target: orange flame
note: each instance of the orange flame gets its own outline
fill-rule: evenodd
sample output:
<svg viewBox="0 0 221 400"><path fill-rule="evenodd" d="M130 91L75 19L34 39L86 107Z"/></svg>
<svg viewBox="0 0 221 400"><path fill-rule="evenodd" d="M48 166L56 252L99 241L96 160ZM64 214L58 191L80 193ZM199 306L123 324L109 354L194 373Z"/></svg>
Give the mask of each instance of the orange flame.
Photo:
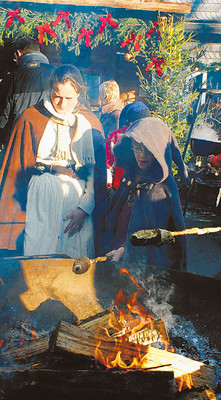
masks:
<svg viewBox="0 0 221 400"><path fill-rule="evenodd" d="M178 391L181 392L181 391L184 386L190 389L192 388L193 384L193 382L191 374L187 374L189 373L185 374L179 377L178 384Z"/></svg>
<svg viewBox="0 0 221 400"><path fill-rule="evenodd" d="M185 387L191 388L193 383L190 369L186 371L182 370L182 361L177 358L174 359L171 353L175 351L169 344L169 340L166 329L164 333L162 326L164 327L163 320L156 321L153 314L148 313L144 306L138 300L138 295L145 291L135 280L126 269L121 269L120 272L127 274L138 289L131 295L125 296L121 288L115 299L114 305L110 313L108 324L108 328L100 327L103 331L97 338L98 342L95 351L95 359L110 369L117 367L123 369L161 369L165 371L173 370L177 388L180 392ZM157 341L164 344L165 350L153 349L154 340L145 345L145 341L135 341L131 340L133 335L136 337L140 335L141 339L145 332L155 339L157 337ZM159 335L156 334L156 329L159 329Z"/></svg>
<svg viewBox="0 0 221 400"><path fill-rule="evenodd" d="M20 345L23 345L25 339L23 335L21 339Z"/></svg>
<svg viewBox="0 0 221 400"><path fill-rule="evenodd" d="M131 295L125 296L122 289L120 289L116 297L113 308L111 311L108 323L109 323L109 328L113 329L116 333L110 334L108 329L101 327L103 330L102 340L99 338L95 352L95 358L108 368L112 368L119 367L123 369L134 369L136 368L141 369L146 368L146 360L148 352L148 346L141 346L138 344L134 345L134 343L129 344L128 338L135 333L140 331L143 328L148 326L148 330L152 331L154 320L154 315L147 313L147 311L137 298L140 293L145 291L128 272L127 269L122 268L119 272L127 274L138 289ZM105 335L111 341L112 339L112 344L113 352L106 354L103 345ZM117 308L117 317L113 310Z"/></svg>
<svg viewBox="0 0 221 400"><path fill-rule="evenodd" d="M129 276L131 280L135 285L136 286L142 291L145 292L146 290L140 286L137 282L132 276L126 268L122 268L121 267L120 272L122 275L123 273L128 275Z"/></svg>
<svg viewBox="0 0 221 400"><path fill-rule="evenodd" d="M33 329L31 332L31 336L33 340L36 339L36 331Z"/></svg>
<svg viewBox="0 0 221 400"><path fill-rule="evenodd" d="M0 278L0 281L3 286L4 286L4 283L2 278Z"/></svg>
<svg viewBox="0 0 221 400"><path fill-rule="evenodd" d="M115 304L118 310L118 317L117 321L119 326L115 327L116 331L120 331L121 335L130 332L130 334L138 331L146 325L151 325L154 318L153 314L148 314L146 310L141 303L137 299L138 294L139 296L140 290L135 292L131 295L125 297L121 288L115 300Z"/></svg>

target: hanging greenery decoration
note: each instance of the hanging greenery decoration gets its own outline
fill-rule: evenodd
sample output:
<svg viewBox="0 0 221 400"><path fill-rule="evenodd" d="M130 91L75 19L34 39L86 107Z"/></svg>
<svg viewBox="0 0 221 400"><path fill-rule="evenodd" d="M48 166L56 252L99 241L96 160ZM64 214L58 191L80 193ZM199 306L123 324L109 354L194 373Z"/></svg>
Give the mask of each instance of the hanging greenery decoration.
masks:
<svg viewBox="0 0 221 400"><path fill-rule="evenodd" d="M46 12L42 13L20 8L13 10L4 8L0 8L0 45L4 45L5 39L15 39L24 35L30 35L36 37L39 43L47 45L52 44L58 46L62 44L67 45L69 51L74 51L78 56L83 46L94 48L101 43L108 45L112 43L129 52L131 52L134 59L137 54L141 55L151 53L151 50L147 52L147 47L153 49L158 45L153 43L160 39L160 24L156 21L147 23L141 19L131 18L124 18L116 19L112 17L111 13L104 11L104 14L97 13L93 12L89 13L80 13L74 12L73 15L70 11ZM158 36L153 34L158 31ZM152 55L150 54L150 62Z"/></svg>
<svg viewBox="0 0 221 400"><path fill-rule="evenodd" d="M62 44L68 46L68 51L74 51L76 55L79 55L83 46L89 47L93 49L101 43L108 45L113 44L124 50L130 54L130 60L136 63L136 56L143 57L146 62L146 72L155 69L158 76L162 76L164 72L168 67L176 68L176 61L186 49L183 49L183 38L186 37L184 29L179 37L176 36L176 27L169 22L172 18L159 16L157 21L147 21L137 18L113 18L111 14L105 10L102 14L94 12L87 13L64 11L62 10L50 12L38 12L23 8L18 8L14 9L0 7L0 45L4 46L5 40L11 39L15 39L21 36L28 35L34 36L41 44L50 45L52 44L58 47ZM205 70L218 69L220 64L209 66L201 65L198 61L198 65ZM173 57L171 51L166 51L168 41L173 52ZM191 35L185 39L190 42Z"/></svg>
<svg viewBox="0 0 221 400"><path fill-rule="evenodd" d="M78 56L84 46L93 49L100 44L108 45L113 44L125 52L125 60L135 63L137 67L137 74L147 102L151 107L153 114L166 122L177 137L182 149L188 129L187 118L197 94L192 92L187 86L187 78L196 66L198 49L189 50L193 35L184 33L184 24L182 19L175 23L172 16L163 17L159 14L157 20L151 21L145 21L139 18L113 18L111 14L105 10L101 13L92 12L88 13L64 11L60 10L56 12L39 12L21 8L13 10L8 8L0 8L0 45L4 46L5 41L9 39L15 39L21 36L30 35L36 38L38 42L47 45L52 44L58 47L63 44L67 47L68 51L74 51ZM220 68L220 64L214 65L214 69Z"/></svg>

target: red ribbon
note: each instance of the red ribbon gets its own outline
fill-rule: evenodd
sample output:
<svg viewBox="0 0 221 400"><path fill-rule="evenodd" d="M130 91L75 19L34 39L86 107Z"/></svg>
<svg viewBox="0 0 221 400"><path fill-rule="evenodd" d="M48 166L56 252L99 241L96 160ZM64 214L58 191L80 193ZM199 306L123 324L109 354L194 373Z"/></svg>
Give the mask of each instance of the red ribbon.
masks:
<svg viewBox="0 0 221 400"><path fill-rule="evenodd" d="M137 38L135 34L131 32L130 37L129 37L125 40L127 41L121 42L121 46L124 47L128 45L129 43L134 42L134 48L136 52L139 51L140 51L139 41L142 37L142 35L139 35Z"/></svg>
<svg viewBox="0 0 221 400"><path fill-rule="evenodd" d="M51 29L48 22L47 21L44 25L40 26L36 26L37 29L40 33L38 43L41 44L43 43L44 38L44 34L45 32L52 36L52 37L56 38L57 36L55 32Z"/></svg>
<svg viewBox="0 0 221 400"><path fill-rule="evenodd" d="M147 66L144 70L148 72L150 68L154 65L156 66L156 69L157 75L162 76L163 74L161 67L161 63L162 64L165 62L161 59L157 59L157 58L153 56L151 59L152 60Z"/></svg>
<svg viewBox="0 0 221 400"><path fill-rule="evenodd" d="M91 35L93 35L93 30L87 30L83 27L81 27L80 32L81 32L77 37L78 43L84 36L85 38L85 43L86 47L91 47L90 36Z"/></svg>
<svg viewBox="0 0 221 400"><path fill-rule="evenodd" d="M17 14L19 14L21 10L19 9L17 9L13 11L8 11L8 15L9 17L6 23L6 27L10 27L13 21L16 16L18 20L19 20L21 24L24 24L24 19L19 15Z"/></svg>
<svg viewBox="0 0 221 400"><path fill-rule="evenodd" d="M160 39L161 35L160 30L159 32L159 23L156 21L153 22L153 23L155 27L151 29L150 29L146 35L149 39L150 38L152 34L156 31L156 27L155 29L156 26L158 29L158 39Z"/></svg>
<svg viewBox="0 0 221 400"><path fill-rule="evenodd" d="M112 20L112 16L109 12L107 16L108 17L100 17L99 20L102 21L100 26L99 31L98 33L102 34L107 23L112 26L112 27L116 29L118 26L118 24Z"/></svg>
<svg viewBox="0 0 221 400"><path fill-rule="evenodd" d="M54 27L64 18L65 21L68 28L69 30L71 27L69 19L70 12L68 11L61 11L61 10L56 13L58 13L58 17L50 24Z"/></svg>

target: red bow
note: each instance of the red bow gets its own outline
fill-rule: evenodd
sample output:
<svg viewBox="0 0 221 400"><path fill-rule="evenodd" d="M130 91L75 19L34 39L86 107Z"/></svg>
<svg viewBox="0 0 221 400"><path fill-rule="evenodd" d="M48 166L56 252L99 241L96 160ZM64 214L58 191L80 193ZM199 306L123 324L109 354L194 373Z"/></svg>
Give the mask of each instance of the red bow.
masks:
<svg viewBox="0 0 221 400"><path fill-rule="evenodd" d="M10 27L15 17L17 17L17 18L21 23L22 24L24 23L24 19L19 15L17 14L19 14L21 10L19 9L17 9L13 11L8 11L8 15L9 17L6 23L6 27Z"/></svg>
<svg viewBox="0 0 221 400"><path fill-rule="evenodd" d="M51 24L54 28L62 19L63 17L65 21L68 28L69 30L71 27L69 19L70 12L68 11L58 11L57 14L58 12L58 16Z"/></svg>
<svg viewBox="0 0 221 400"><path fill-rule="evenodd" d="M151 28L153 29L150 29L146 35L149 39L150 38L152 34L156 31L156 28ZM159 23L156 21L153 22L154 26L158 28L158 39L160 39L161 35L161 34L159 30Z"/></svg>
<svg viewBox="0 0 221 400"><path fill-rule="evenodd" d="M40 26L36 26L37 29L40 33L38 43L41 44L43 43L44 38L44 34L45 32L52 36L52 37L56 38L57 36L55 32L51 29L48 22L47 21L44 25Z"/></svg>
<svg viewBox="0 0 221 400"><path fill-rule="evenodd" d="M102 21L100 26L99 31L98 33L102 34L104 29L106 25L106 23L107 23L112 26L112 27L116 29L118 26L118 24L112 20L112 16L109 12L107 16L108 17L100 17L99 20Z"/></svg>
<svg viewBox="0 0 221 400"><path fill-rule="evenodd" d="M83 27L81 27L80 32L81 32L77 37L78 43L84 36L85 38L85 43L86 47L91 47L90 36L91 35L93 35L93 30L87 30Z"/></svg>
<svg viewBox="0 0 221 400"><path fill-rule="evenodd" d="M162 64L165 62L161 59L157 59L157 58L153 56L151 59L152 60L147 66L144 70L148 72L150 68L154 65L156 66L156 69L157 75L162 76L163 74L161 67L161 63Z"/></svg>
<svg viewBox="0 0 221 400"><path fill-rule="evenodd" d="M134 43L134 48L136 52L139 51L140 51L139 41L142 37L142 35L139 35L137 38L134 33L131 32L130 37L129 37L125 40L127 41L121 42L121 46L124 47L126 46L133 41Z"/></svg>

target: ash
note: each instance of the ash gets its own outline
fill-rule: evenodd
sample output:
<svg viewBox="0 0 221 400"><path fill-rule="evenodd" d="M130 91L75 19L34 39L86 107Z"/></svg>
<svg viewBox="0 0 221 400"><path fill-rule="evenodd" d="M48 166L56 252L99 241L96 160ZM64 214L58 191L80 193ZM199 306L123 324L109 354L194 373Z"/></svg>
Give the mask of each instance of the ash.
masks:
<svg viewBox="0 0 221 400"><path fill-rule="evenodd" d="M5 367L8 367L11 371L15 366L15 370L19 370L19 361L15 361L11 358L10 353L13 350L26 345L36 340L47 337L49 334L46 330L41 330L36 331L34 327L30 327L26 322L19 323L14 326L10 327L10 329L7 328L1 332L3 338L0 351L0 374L2 366L5 371L6 371ZM31 362L29 367L28 363L24 369L22 366L21 370L25 370L29 368L33 363Z"/></svg>
<svg viewBox="0 0 221 400"><path fill-rule="evenodd" d="M174 347L175 353L180 354L186 357L202 362L215 368L216 379L215 384L218 391L221 395L221 354L215 346L211 347L209 342L209 338L206 336L199 335L191 321L187 320L185 317L176 315L174 316L175 320L175 325L171 328L169 332L170 344Z"/></svg>

